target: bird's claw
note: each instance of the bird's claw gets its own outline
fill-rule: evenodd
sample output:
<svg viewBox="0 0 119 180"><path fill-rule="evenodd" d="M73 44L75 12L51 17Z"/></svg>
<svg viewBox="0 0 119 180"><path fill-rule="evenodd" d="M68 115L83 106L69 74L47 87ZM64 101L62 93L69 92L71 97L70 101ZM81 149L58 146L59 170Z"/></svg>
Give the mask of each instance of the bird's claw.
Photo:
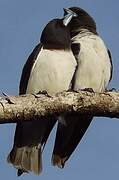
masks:
<svg viewBox="0 0 119 180"><path fill-rule="evenodd" d="M108 90L107 88L105 91L106 92L117 92L116 88L112 88Z"/></svg>
<svg viewBox="0 0 119 180"><path fill-rule="evenodd" d="M94 90L91 88L83 88L85 89L81 89L81 91L84 91L94 93Z"/></svg>
<svg viewBox="0 0 119 180"><path fill-rule="evenodd" d="M46 97L51 97L48 93L47 91L43 90L44 91L39 91L37 94L33 93L31 94L33 95L37 98L40 98L41 96L41 94L48 96Z"/></svg>

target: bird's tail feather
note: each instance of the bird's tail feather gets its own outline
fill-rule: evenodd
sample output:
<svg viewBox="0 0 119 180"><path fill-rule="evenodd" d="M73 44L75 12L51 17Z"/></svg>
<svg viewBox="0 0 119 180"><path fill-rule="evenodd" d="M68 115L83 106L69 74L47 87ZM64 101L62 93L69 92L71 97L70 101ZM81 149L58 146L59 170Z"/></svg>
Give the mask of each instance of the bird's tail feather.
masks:
<svg viewBox="0 0 119 180"><path fill-rule="evenodd" d="M55 142L52 158L52 164L55 166L59 166L57 167L63 168L65 164L65 163L69 158L75 149L85 133L92 120L92 116L79 115L72 113L70 114L66 114L63 116L61 121L59 121L57 129L56 137Z"/></svg>
<svg viewBox="0 0 119 180"><path fill-rule="evenodd" d="M16 147L14 147L11 152L8 156L7 160L9 164L10 163L13 164L15 168L18 168L16 169L21 170L21 173L19 174L20 171L18 171L18 175L21 175L23 171L24 172L28 172L30 171L37 175L39 175L42 170L42 160L41 147L37 146L31 147L25 146L27 147L20 147L22 148Z"/></svg>
<svg viewBox="0 0 119 180"><path fill-rule="evenodd" d="M18 169L18 176L19 176L24 172L30 172L30 171L36 174L37 175L41 173L42 169L42 152L46 143L50 133L56 122L56 120L53 116L53 118L48 117L50 118L45 119L41 118L43 119L34 122L34 121L25 122L21 123L17 123L17 125L15 133L13 149L12 150L8 156L8 162L12 164L14 167Z"/></svg>

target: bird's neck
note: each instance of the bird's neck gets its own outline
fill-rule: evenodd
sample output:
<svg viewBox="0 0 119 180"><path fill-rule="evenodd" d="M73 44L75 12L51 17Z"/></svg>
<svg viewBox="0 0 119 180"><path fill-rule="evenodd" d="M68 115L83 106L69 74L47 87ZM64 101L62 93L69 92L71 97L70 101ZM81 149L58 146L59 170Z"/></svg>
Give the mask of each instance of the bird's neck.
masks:
<svg viewBox="0 0 119 180"><path fill-rule="evenodd" d="M83 28L79 28L81 29L77 29L77 32L76 30L74 36L72 36L72 41L73 43L76 39L80 39L86 36L90 38L95 35L99 35L96 33L90 31L90 30Z"/></svg>
<svg viewBox="0 0 119 180"><path fill-rule="evenodd" d="M78 28L74 30L71 31L71 37L73 37L79 34L82 36L82 35L87 34L93 34L98 35L97 31L93 28L89 27L91 28L87 27L89 28L81 27L79 28Z"/></svg>

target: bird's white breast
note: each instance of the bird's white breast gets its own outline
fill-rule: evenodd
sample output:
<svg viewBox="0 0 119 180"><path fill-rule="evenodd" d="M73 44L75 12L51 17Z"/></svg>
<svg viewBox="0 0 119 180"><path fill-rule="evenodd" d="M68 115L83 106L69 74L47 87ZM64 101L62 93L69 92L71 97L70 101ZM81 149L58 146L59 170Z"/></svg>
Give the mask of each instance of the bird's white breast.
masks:
<svg viewBox="0 0 119 180"><path fill-rule="evenodd" d="M104 43L100 37L96 35L95 35L88 34L81 37L80 35L75 36L72 40L73 43L80 43L80 51L78 57L78 67L76 72L75 83L74 89L76 90L78 89L91 88L95 91L100 92L100 91L104 91L108 84L110 78L110 74L111 66L109 56L107 50Z"/></svg>
<svg viewBox="0 0 119 180"><path fill-rule="evenodd" d="M27 89L27 93L37 93L44 90L48 92L48 94L52 94L51 95L61 91L68 90L71 81L76 67L76 61L71 51L57 50L53 50L41 49L41 50L33 66L28 83Z"/></svg>

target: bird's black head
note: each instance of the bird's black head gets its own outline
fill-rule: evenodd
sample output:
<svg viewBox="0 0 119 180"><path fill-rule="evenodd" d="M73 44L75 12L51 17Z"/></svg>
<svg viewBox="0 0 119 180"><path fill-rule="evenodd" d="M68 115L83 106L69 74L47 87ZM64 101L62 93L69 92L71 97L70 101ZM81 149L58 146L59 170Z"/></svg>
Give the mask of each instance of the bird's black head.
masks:
<svg viewBox="0 0 119 180"><path fill-rule="evenodd" d="M86 29L95 34L97 34L96 29L96 24L92 17L85 11L82 9L78 7L70 7L72 8L64 9L64 17L68 14L68 10L70 10L75 13L77 14L77 16L72 18L72 19L69 24L71 33L71 36L73 36L80 32L81 29Z"/></svg>
<svg viewBox="0 0 119 180"><path fill-rule="evenodd" d="M41 43L42 43L44 48L51 49L69 49L71 45L71 40L70 36L69 27L64 25L63 23L63 19L54 19L48 23L44 29L41 36Z"/></svg>

